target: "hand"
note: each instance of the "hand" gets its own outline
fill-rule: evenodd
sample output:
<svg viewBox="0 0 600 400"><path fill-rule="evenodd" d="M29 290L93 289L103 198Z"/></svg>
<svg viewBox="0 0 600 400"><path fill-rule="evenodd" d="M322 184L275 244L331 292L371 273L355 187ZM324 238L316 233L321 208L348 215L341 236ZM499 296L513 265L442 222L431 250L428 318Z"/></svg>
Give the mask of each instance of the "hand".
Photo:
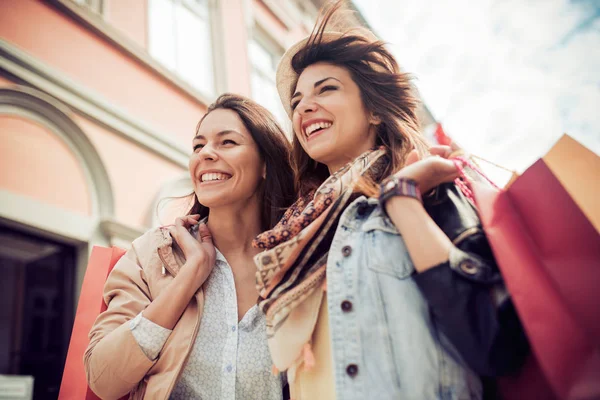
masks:
<svg viewBox="0 0 600 400"><path fill-rule="evenodd" d="M213 243L211 234L204 222L199 225L198 238L194 238L189 231L190 227L198 223L199 215L193 215L175 219L175 224L168 229L173 239L183 251L186 261L184 268L188 270L192 275L198 287L202 285L212 270L215 264L216 254L216 250Z"/></svg>
<svg viewBox="0 0 600 400"><path fill-rule="evenodd" d="M430 156L420 159L418 152L414 150L408 155L406 164L396 175L399 177L412 179L416 181L422 194L425 194L434 188L443 183L451 182L459 176L459 172L453 162L448 159L453 150L448 146L432 146L430 149Z"/></svg>

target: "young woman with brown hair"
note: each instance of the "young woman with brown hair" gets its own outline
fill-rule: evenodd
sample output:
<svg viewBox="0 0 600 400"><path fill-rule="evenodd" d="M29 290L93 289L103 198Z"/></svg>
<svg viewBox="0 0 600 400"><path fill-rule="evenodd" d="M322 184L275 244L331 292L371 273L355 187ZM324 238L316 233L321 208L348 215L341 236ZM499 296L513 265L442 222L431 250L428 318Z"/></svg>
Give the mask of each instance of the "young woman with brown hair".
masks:
<svg viewBox="0 0 600 400"><path fill-rule="evenodd" d="M152 230L133 242L132 247L116 265L105 283L104 296L108 309L99 316L90 333L90 343L84 358L89 387L102 398L115 399L129 393L131 398L166 399L282 399L282 380L271 373L271 362L266 342L265 317L256 306L255 271L252 259L258 251L251 246L252 237L273 226L294 199L293 176L290 160L290 145L274 118L267 110L250 100L236 95L227 94L219 97L198 124L192 146L193 150L189 163L189 172L194 188L194 205L188 215L177 220L174 226Z"/></svg>
<svg viewBox="0 0 600 400"><path fill-rule="evenodd" d="M497 357L498 344L507 338L498 328L500 318L487 285L475 283L470 278L486 268L482 260L457 248L426 212L420 195L458 177L454 163L447 159L451 149L443 147L429 148L421 137L416 113L417 99L408 75L401 72L393 56L375 36L365 29L339 30L333 20L340 16L340 1L326 11L310 37L291 47L282 58L277 71L278 90L294 129L293 153L298 169L296 181L301 197L274 229L259 235L254 244L267 250L255 258L258 268L257 279L262 299L261 306L266 313L269 344L276 368L287 370L293 399L480 399L483 391L478 374L494 375L512 368L521 360L509 351ZM458 330L473 351L469 353L463 343L449 342L444 333ZM382 190L379 200L375 195L380 184Z"/></svg>

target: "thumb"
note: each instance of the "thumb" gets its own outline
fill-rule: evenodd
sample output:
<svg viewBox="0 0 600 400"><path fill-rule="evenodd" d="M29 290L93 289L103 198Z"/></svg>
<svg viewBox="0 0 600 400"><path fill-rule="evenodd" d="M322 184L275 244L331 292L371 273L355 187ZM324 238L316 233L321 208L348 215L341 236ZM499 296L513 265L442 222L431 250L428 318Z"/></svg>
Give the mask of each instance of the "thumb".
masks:
<svg viewBox="0 0 600 400"><path fill-rule="evenodd" d="M431 155L437 155L446 159L450 157L450 156L453 152L452 148L449 146L440 145L436 145L430 147L429 151Z"/></svg>
<svg viewBox="0 0 600 400"><path fill-rule="evenodd" d="M407 157L405 165L406 166L410 165L418 161L419 161L420 158L418 153L416 149L414 150L412 150Z"/></svg>
<svg viewBox="0 0 600 400"><path fill-rule="evenodd" d="M212 237L212 235L206 224L202 223L199 225L199 229L198 231L201 244L202 243L208 243L213 244Z"/></svg>

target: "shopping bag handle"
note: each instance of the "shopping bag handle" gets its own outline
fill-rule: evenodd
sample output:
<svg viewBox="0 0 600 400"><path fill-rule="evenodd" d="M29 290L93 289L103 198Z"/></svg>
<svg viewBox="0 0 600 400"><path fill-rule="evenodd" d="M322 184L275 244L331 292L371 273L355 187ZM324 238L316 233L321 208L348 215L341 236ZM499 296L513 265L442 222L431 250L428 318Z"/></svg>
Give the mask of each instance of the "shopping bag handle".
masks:
<svg viewBox="0 0 600 400"><path fill-rule="evenodd" d="M473 192L469 186L470 183L472 183L472 179L468 177L465 171L465 167L469 168L487 181L493 187L498 190L501 190L491 179L487 177L479 167L465 156L460 155L452 158L451 159L459 172L459 177L455 179L455 183L461 191L472 203L476 205Z"/></svg>

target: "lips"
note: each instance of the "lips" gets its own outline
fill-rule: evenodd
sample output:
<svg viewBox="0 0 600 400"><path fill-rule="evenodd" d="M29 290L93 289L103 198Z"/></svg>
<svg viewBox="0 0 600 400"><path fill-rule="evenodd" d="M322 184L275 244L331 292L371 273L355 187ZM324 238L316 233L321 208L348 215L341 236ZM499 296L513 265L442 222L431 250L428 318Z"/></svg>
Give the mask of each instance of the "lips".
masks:
<svg viewBox="0 0 600 400"><path fill-rule="evenodd" d="M332 126L333 123L331 121L322 119L317 120L313 119L307 121L302 124L302 130L306 138L309 138L319 132Z"/></svg>
<svg viewBox="0 0 600 400"><path fill-rule="evenodd" d="M201 175L200 179L202 183L208 182L212 182L223 181L227 180L231 178L231 175L226 173L220 172L206 172Z"/></svg>

